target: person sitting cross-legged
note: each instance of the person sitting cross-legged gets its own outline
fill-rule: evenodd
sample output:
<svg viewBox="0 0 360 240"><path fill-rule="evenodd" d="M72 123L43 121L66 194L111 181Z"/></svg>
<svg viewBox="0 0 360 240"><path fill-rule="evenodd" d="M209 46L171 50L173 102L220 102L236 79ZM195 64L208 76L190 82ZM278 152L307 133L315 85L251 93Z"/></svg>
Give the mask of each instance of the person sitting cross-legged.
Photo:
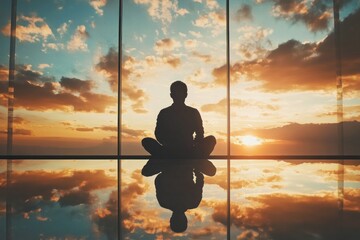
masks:
<svg viewBox="0 0 360 240"><path fill-rule="evenodd" d="M156 140L152 138L145 138L141 141L143 146L151 155L149 160L142 170L143 176L151 176L163 171L170 165L183 164L191 164L195 170L209 176L214 176L216 172L216 168L208 159L216 144L216 140L214 136L210 136L204 137L204 131L201 116L197 109L190 107L185 104L185 100L187 96L187 88L186 84L180 81L174 81L170 87L170 95L173 100L173 104L166 108L162 109L158 115L155 131ZM195 139L193 136L195 132Z"/></svg>

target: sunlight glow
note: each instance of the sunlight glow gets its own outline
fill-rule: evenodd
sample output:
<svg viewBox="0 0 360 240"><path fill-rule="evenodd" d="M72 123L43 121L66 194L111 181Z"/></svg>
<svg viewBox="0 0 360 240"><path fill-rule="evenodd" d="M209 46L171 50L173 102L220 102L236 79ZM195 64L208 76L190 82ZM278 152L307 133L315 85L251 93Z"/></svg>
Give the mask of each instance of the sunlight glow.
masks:
<svg viewBox="0 0 360 240"><path fill-rule="evenodd" d="M251 135L244 135L246 136L241 136L240 135L239 140L242 145L249 146L254 146L261 145L263 141L259 138Z"/></svg>

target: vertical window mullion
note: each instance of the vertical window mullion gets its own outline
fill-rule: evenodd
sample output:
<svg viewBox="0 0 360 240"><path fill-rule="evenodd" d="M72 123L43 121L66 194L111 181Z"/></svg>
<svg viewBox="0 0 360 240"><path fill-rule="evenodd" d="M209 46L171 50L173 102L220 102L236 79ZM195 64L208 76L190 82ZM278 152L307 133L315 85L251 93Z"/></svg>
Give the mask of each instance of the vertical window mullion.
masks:
<svg viewBox="0 0 360 240"><path fill-rule="evenodd" d="M122 232L121 225L122 227L121 220L121 182L121 145L122 145L121 138L122 115L122 96L121 92L122 88L122 27L123 5L123 1L119 0L119 9L118 32L118 87L117 91L118 95L118 112L117 131L118 129L117 136L117 180L118 202L118 220L117 229L118 239L121 239Z"/></svg>
<svg viewBox="0 0 360 240"><path fill-rule="evenodd" d="M230 144L231 146L230 139L230 39L229 41L230 35L230 28L229 23L230 25L229 16L229 1L231 0L226 0L226 54L227 76L227 85L226 83L227 89L227 239L230 240L230 233L231 219L230 212L231 214L230 207L230 155Z"/></svg>

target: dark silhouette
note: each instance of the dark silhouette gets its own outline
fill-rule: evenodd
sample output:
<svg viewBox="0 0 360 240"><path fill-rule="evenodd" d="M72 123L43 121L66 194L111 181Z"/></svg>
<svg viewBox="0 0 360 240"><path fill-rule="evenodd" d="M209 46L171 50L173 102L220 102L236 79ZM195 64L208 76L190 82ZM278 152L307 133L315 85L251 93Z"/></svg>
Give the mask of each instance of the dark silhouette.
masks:
<svg viewBox="0 0 360 240"><path fill-rule="evenodd" d="M171 210L173 212L170 221L170 227L173 231L178 233L183 232L187 229L187 219L185 212L189 209L197 208L202 199L202 190L204 183L204 178L203 174L197 171L193 171L192 166L184 164L184 165L169 168L158 175L155 180L156 194L157 199L161 207ZM195 173L196 181L193 180L193 173Z"/></svg>
<svg viewBox="0 0 360 240"><path fill-rule="evenodd" d="M214 136L209 136L204 138L204 131L200 114L197 109L190 107L185 104L185 100L187 96L187 85L179 80L171 84L170 91L170 95L173 100L173 105L161 110L157 118L157 122L155 132L156 140L152 138L143 138L142 143L143 147L151 154L151 158L143 168L141 173L145 176L151 176L163 171L167 166L177 164L191 164L195 170L210 176L215 175L216 169L212 163L207 158L213 150L217 141ZM195 132L195 139L193 136Z"/></svg>
<svg viewBox="0 0 360 240"><path fill-rule="evenodd" d="M161 110L157 118L157 122L155 132L156 140L152 138L143 138L142 143L143 147L152 155L142 170L143 176L151 176L160 173L155 179L156 195L160 206L173 211L170 221L170 227L175 232L184 232L187 228L187 219L185 213L188 209L196 208L200 204L202 197L202 190L204 183L204 178L203 174L210 176L214 176L216 172L216 168L208 159L216 144L216 139L212 136L204 137L204 131L200 114L197 109L185 105L185 100L187 96L187 85L179 80L171 84L170 91L170 95L173 100L173 105ZM194 174L197 180L194 183ZM193 136L195 132L195 139Z"/></svg>

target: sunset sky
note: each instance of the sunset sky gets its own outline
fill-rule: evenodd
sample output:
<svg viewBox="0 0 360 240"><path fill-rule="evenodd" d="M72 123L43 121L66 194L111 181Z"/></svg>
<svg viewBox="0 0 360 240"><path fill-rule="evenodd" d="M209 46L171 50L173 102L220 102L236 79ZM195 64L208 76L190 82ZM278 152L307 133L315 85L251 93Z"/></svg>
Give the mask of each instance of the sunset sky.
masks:
<svg viewBox="0 0 360 240"><path fill-rule="evenodd" d="M332 1L230 1L231 134L232 154L337 154L336 75ZM113 0L85 1L45 1L18 1L16 56L14 148L15 153L80 154L115 154L117 130L118 18L118 1ZM188 105L198 108L202 115L206 134L216 135L218 143L214 153L225 154L226 128L226 74L225 1L208 0L198 1L167 1L127 0L123 3L123 54L122 58L123 78L121 94L122 104L122 154L145 154L139 143L142 137L153 136L157 113L163 108L171 104L169 85L176 80L182 80L187 83L189 90ZM354 143L360 137L360 126L358 122L360 114L359 73L358 65L360 60L359 47L359 1L345 1L341 10L342 52L345 134L345 151L349 154L359 153ZM1 104L0 108L1 138L6 138L7 101L5 95L8 73L10 14L10 1L1 1L0 36L1 49L0 64ZM250 147L242 140L245 136L255 137L260 144ZM2 152L6 148L2 142Z"/></svg>
<svg viewBox="0 0 360 240"><path fill-rule="evenodd" d="M17 19L13 154L52 154L56 155L77 154L117 155L118 109L118 71L122 68L122 88L119 96L122 100L121 125L121 154L146 154L140 144L142 137L153 137L158 112L172 103L168 89L173 81L182 80L189 86L187 104L198 109L201 113L206 135L213 135L218 139L214 154L226 155L227 110L226 105L226 21L224 0L123 0L122 47L122 62L118 64L119 0L18 0ZM294 155L299 154L338 155L336 67L333 11L331 0L230 0L230 9L231 155ZM337 232L339 164L335 161L282 161L274 160L231 161L231 239L287 239L296 236L300 239L335 239ZM117 228L117 159L111 160L15 160L13 166L13 185L16 198L13 204L14 239L115 239ZM188 211L189 227L184 234L174 234L169 228L170 211L159 207L156 197L154 182L155 177L146 178L139 174L145 160L121 160L122 227L124 239L211 239L223 239L226 235L226 205L227 175L226 160L213 160L218 172L215 177L205 177L202 202L198 208ZM341 6L340 17L342 65L344 121L344 154L360 155L360 0L343 0ZM0 145L0 154L6 154L7 120L7 96L9 57L11 0L3 0L0 4ZM345 161L344 234L359 239L360 209L360 169L357 161ZM5 229L6 160L0 160L0 239L4 239Z"/></svg>

